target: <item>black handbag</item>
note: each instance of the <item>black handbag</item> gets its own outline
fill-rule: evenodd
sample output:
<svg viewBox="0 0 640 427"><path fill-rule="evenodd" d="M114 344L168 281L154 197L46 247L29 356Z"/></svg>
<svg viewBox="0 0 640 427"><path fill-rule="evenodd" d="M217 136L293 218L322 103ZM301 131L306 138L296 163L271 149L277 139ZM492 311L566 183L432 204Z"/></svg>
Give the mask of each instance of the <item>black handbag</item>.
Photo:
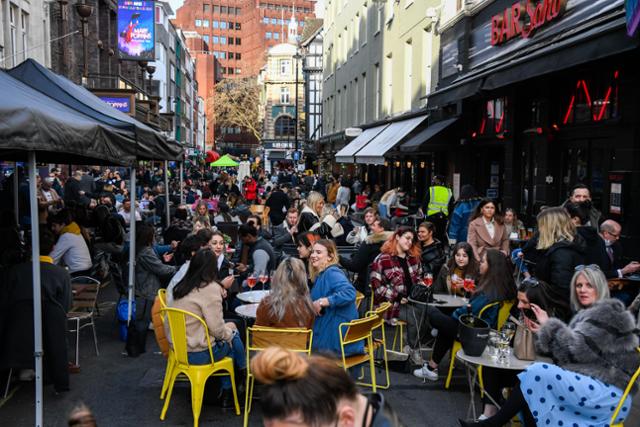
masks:
<svg viewBox="0 0 640 427"><path fill-rule="evenodd" d="M416 301L425 303L433 301L433 295L432 286L428 287L424 285L420 284L416 284L411 288L410 295L410 299Z"/></svg>

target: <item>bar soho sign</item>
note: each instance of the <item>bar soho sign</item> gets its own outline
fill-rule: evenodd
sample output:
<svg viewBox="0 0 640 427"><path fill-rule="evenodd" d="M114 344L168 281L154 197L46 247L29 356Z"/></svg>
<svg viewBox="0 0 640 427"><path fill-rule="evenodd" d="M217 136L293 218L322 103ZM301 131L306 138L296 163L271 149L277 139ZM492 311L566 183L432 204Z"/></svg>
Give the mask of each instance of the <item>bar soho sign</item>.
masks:
<svg viewBox="0 0 640 427"><path fill-rule="evenodd" d="M516 37L530 38L537 29L562 16L566 8L567 0L525 0L513 4L502 12L493 16L491 20L491 44L494 46L500 45Z"/></svg>

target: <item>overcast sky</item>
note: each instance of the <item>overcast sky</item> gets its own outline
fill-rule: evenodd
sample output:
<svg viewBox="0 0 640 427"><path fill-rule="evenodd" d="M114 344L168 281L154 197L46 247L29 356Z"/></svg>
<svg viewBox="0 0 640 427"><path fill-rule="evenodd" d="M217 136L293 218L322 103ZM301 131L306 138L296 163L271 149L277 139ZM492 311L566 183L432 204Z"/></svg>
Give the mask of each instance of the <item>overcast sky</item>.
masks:
<svg viewBox="0 0 640 427"><path fill-rule="evenodd" d="M318 0L316 3L316 16L320 18L322 17L324 8L324 0ZM174 12L184 3L184 0L168 0Z"/></svg>

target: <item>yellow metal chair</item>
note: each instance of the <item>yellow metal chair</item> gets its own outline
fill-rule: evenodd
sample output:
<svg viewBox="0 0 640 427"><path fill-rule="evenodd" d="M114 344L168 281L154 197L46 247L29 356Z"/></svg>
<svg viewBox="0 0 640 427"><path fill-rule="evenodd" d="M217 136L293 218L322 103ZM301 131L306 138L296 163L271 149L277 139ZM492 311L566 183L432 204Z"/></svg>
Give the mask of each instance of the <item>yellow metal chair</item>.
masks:
<svg viewBox="0 0 640 427"><path fill-rule="evenodd" d="M358 385L371 386L373 391L376 392L375 364L373 339L372 330L380 326L380 318L376 315L372 315L364 318L352 320L351 322L344 322L339 325L339 331L341 351L341 361L340 365L346 370L350 368L364 363L369 362L371 382L370 384L362 383ZM365 353L346 356L345 351L345 345L359 342L365 340Z"/></svg>
<svg viewBox="0 0 640 427"><path fill-rule="evenodd" d="M356 297L355 301L356 309L360 309L359 308L362 302L365 297L365 295L359 291L356 291Z"/></svg>
<svg viewBox="0 0 640 427"><path fill-rule="evenodd" d="M191 384L191 393L192 409L194 420L194 427L197 427L201 410L205 384L210 376L230 376L234 399L236 415L240 415L240 410L235 383L233 360L229 356L214 362L207 324L203 319L190 312L174 308L164 308L161 313L166 314L170 329L171 338L175 360L175 364L171 372L164 405L159 419L164 420L170 401L176 378L181 373L187 376ZM193 365L188 362L186 323L187 317L191 317L200 323L204 330L210 355L211 363L204 365Z"/></svg>
<svg viewBox="0 0 640 427"><path fill-rule="evenodd" d="M175 365L175 354L170 344L167 355L167 364L164 378L160 396L160 399L164 399L169 383L172 371ZM159 289L157 295L158 299L160 303L161 311L167 308L166 289ZM165 316L163 312L159 317L164 325L165 322Z"/></svg>
<svg viewBox="0 0 640 427"><path fill-rule="evenodd" d="M311 354L313 332L311 329L297 328L276 328L255 326L247 328L247 346L246 350L247 360L246 389L244 416L244 426L247 427L249 416L251 409L255 379L250 369L250 362L251 354L257 352L261 351L271 346L278 346L295 352Z"/></svg>
<svg viewBox="0 0 640 427"><path fill-rule="evenodd" d="M402 320L398 320L394 326L395 330L391 350L396 350L396 344L399 336L399 346L397 350L398 352L402 352L404 347L403 343L404 331L404 327L406 326L406 322ZM369 283L370 291L369 311L367 314L370 312L376 311L374 301L374 292L371 283Z"/></svg>
<svg viewBox="0 0 640 427"><path fill-rule="evenodd" d="M615 422L617 417L625 402L634 384L637 380L640 375L640 365L629 381L619 402L611 418L609 425L612 427L622 427L625 425L622 421L618 423ZM636 349L640 352L640 348Z"/></svg>
<svg viewBox="0 0 640 427"><path fill-rule="evenodd" d="M500 307L498 314L497 327L500 330L508 318L512 307L514 303L513 301L497 301L486 305L480 310L479 315L480 319L489 308L499 305ZM445 384L445 389L449 388L455 362L455 354L462 348L459 340L455 340L451 349L449 369ZM478 370L478 375L481 392L481 397L483 394L483 387L482 370L480 366Z"/></svg>
<svg viewBox="0 0 640 427"><path fill-rule="evenodd" d="M381 339L373 338L374 351L382 347L383 358L386 380L386 384L384 385L376 384L377 387L383 389L388 389L390 385L390 379L386 349L387 349L386 342L386 335L384 325L384 313L391 308L391 303L387 302L384 302L373 311L367 312L365 316L369 316L373 315L378 316L379 321L378 325L374 326L372 330L381 329Z"/></svg>

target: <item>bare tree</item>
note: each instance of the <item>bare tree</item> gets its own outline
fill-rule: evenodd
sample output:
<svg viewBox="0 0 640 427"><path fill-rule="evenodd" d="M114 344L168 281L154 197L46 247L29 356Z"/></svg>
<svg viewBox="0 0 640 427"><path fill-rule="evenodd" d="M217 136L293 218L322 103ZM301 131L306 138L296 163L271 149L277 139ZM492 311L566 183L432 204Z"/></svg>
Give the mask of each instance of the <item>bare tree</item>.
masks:
<svg viewBox="0 0 640 427"><path fill-rule="evenodd" d="M217 84L212 97L206 101L213 106L214 112L215 127L238 127L246 129L252 133L258 141L261 139L263 118L260 112L260 88L255 78L248 77L240 79L226 79Z"/></svg>

